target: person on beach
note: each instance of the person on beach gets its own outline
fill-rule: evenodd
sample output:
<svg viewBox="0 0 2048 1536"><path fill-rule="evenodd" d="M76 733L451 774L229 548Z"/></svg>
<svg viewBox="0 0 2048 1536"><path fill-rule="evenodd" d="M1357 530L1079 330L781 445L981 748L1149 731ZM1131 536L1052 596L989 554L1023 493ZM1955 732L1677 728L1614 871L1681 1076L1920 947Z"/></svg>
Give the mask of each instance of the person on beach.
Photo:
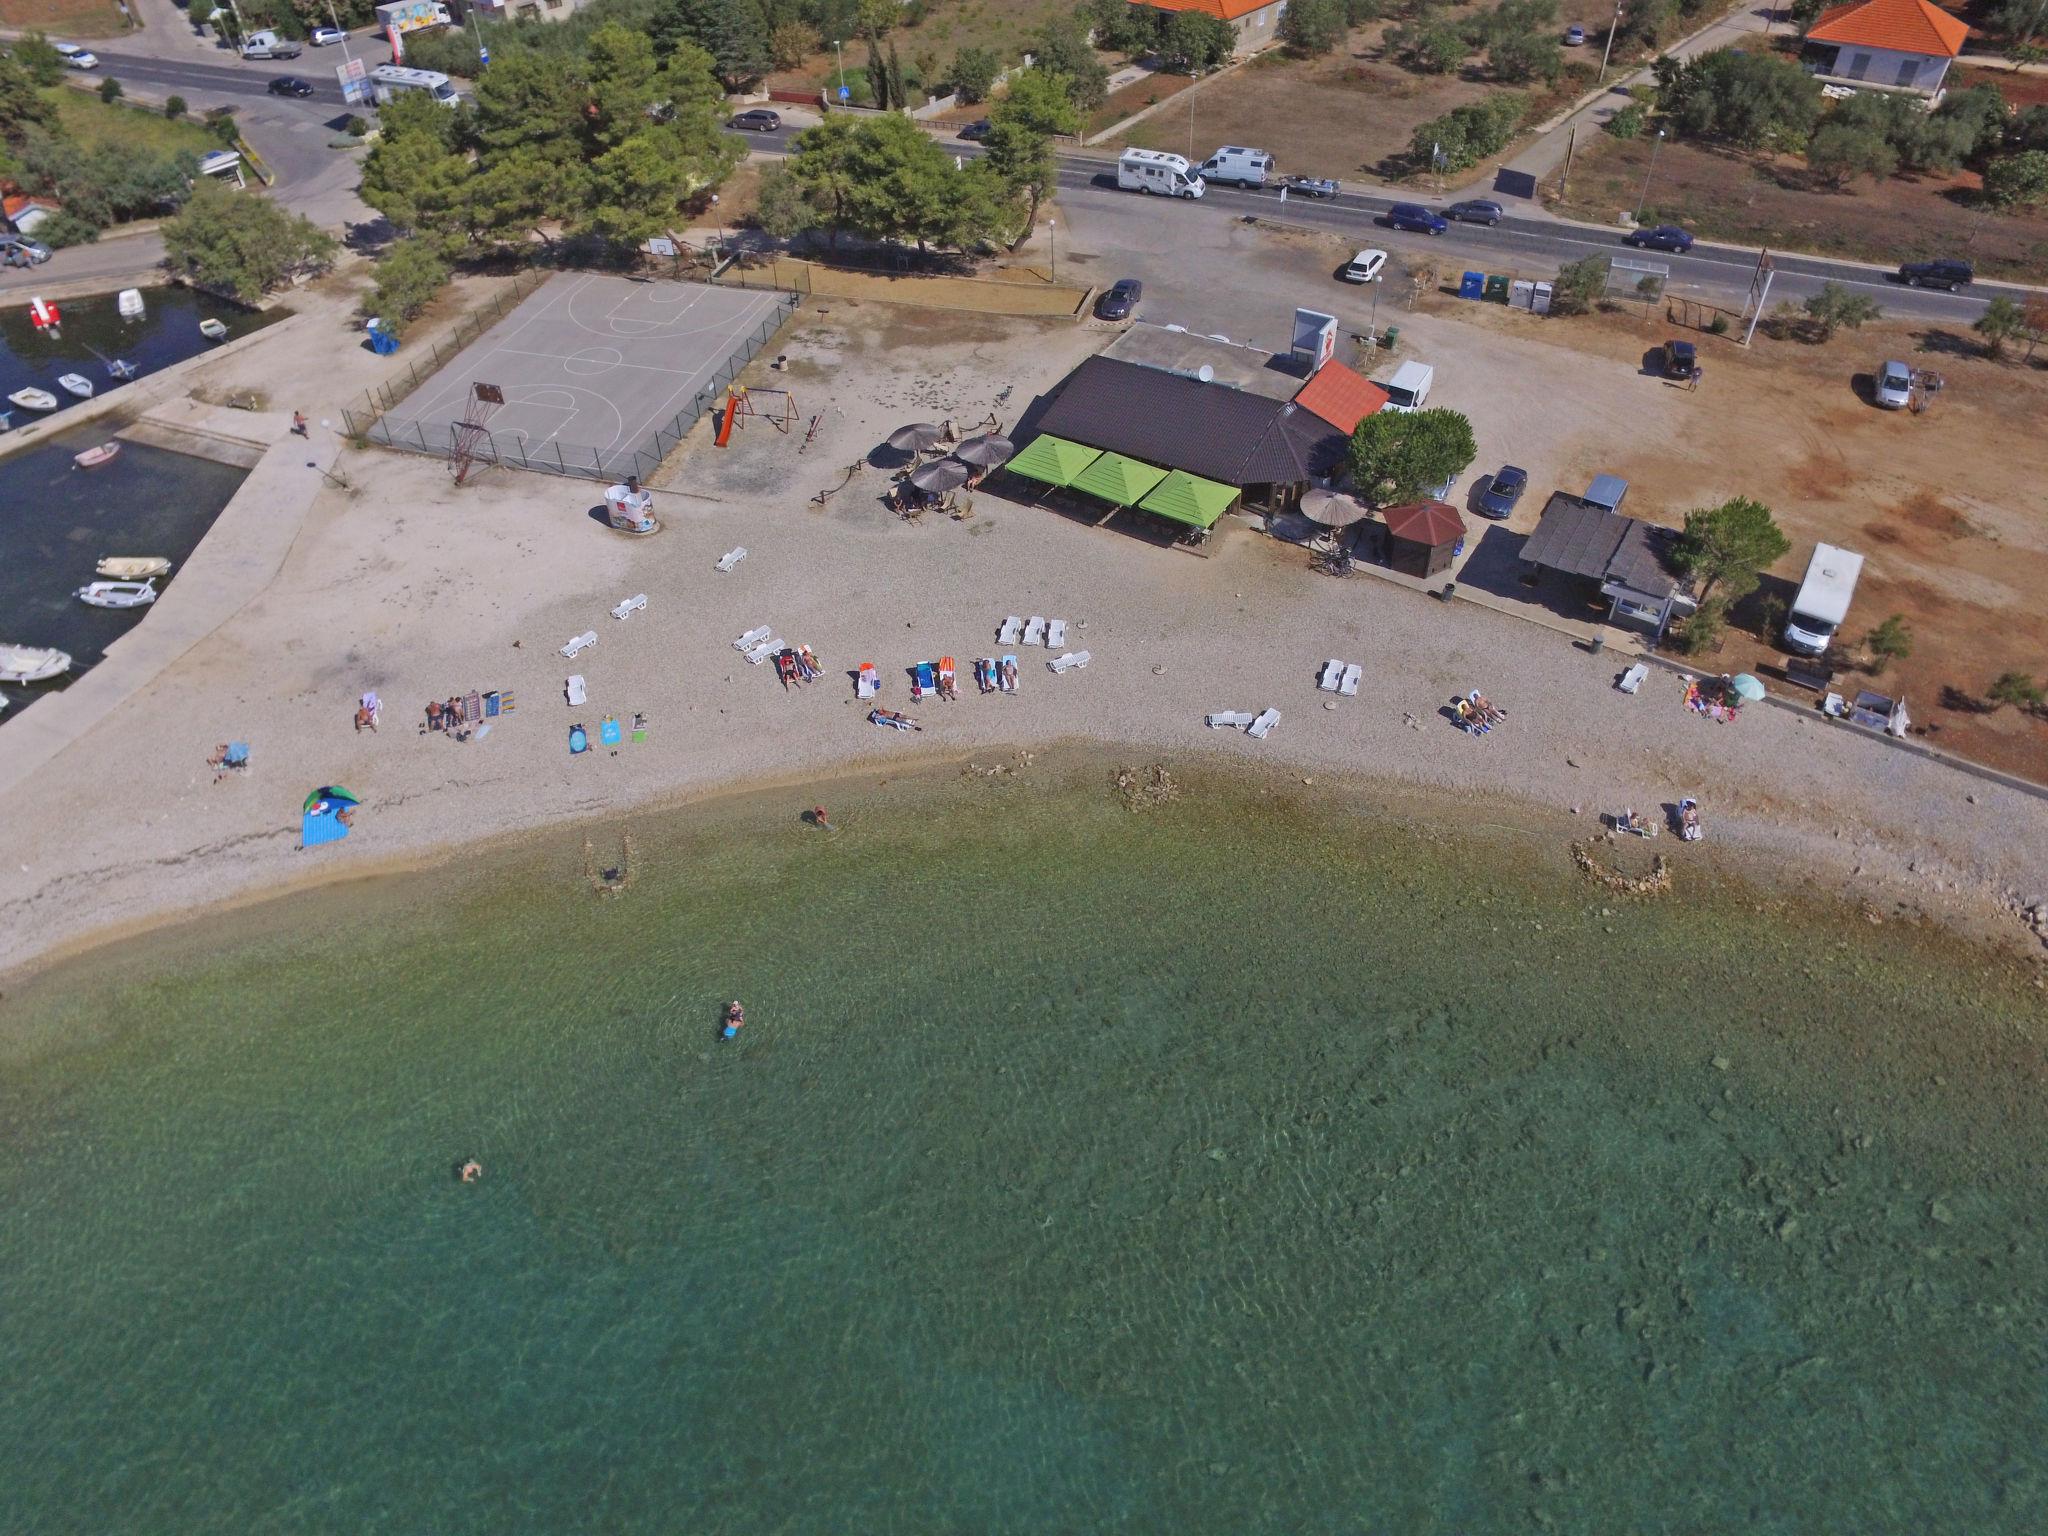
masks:
<svg viewBox="0 0 2048 1536"><path fill-rule="evenodd" d="M722 1025L721 1038L727 1040L735 1038L745 1022L742 1005L738 1000L734 1000L727 1006Z"/></svg>
<svg viewBox="0 0 2048 1536"><path fill-rule="evenodd" d="M358 733L367 728L373 733L377 732L376 715L375 711L366 705L361 705L355 713L354 728Z"/></svg>
<svg viewBox="0 0 2048 1536"><path fill-rule="evenodd" d="M293 416L292 433L303 438L309 438L308 420L302 412L294 411Z"/></svg>
<svg viewBox="0 0 2048 1536"><path fill-rule="evenodd" d="M443 706L437 701L430 700L426 706L426 715L427 729L431 732L437 732L442 729Z"/></svg>

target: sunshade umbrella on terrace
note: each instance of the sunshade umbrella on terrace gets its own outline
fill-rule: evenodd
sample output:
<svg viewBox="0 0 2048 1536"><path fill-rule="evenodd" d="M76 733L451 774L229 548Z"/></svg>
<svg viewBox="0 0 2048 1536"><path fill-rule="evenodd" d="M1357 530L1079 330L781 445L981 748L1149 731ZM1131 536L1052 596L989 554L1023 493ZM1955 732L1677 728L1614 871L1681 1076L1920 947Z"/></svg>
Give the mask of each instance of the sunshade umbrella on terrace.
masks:
<svg viewBox="0 0 2048 1536"><path fill-rule="evenodd" d="M994 468L1008 461L1016 452L1015 446L1007 437L992 432L967 440L953 450L954 457L981 468Z"/></svg>
<svg viewBox="0 0 2048 1536"><path fill-rule="evenodd" d="M1354 496L1323 488L1313 488L1303 495L1300 505L1302 513L1311 520L1326 527L1337 528L1349 526L1369 515L1369 509Z"/></svg>
<svg viewBox="0 0 2048 1536"><path fill-rule="evenodd" d="M1744 700L1753 702L1762 700L1766 695L1765 687L1757 678L1750 674L1736 674L1730 682L1734 692Z"/></svg>
<svg viewBox="0 0 2048 1536"><path fill-rule="evenodd" d="M1134 505L1166 478L1167 471L1113 452L1105 452L1073 479L1071 488L1122 508Z"/></svg>
<svg viewBox="0 0 2048 1536"><path fill-rule="evenodd" d="M929 463L909 475L909 483L927 494L943 494L964 485L972 473L970 467L950 457Z"/></svg>
<svg viewBox="0 0 2048 1536"><path fill-rule="evenodd" d="M940 443L945 437L944 428L928 423L914 423L897 429L886 440L888 447L901 451L920 453Z"/></svg>
<svg viewBox="0 0 2048 1536"><path fill-rule="evenodd" d="M1048 434L1040 434L1007 464L1007 471L1058 488L1066 487L1099 456L1101 451Z"/></svg>

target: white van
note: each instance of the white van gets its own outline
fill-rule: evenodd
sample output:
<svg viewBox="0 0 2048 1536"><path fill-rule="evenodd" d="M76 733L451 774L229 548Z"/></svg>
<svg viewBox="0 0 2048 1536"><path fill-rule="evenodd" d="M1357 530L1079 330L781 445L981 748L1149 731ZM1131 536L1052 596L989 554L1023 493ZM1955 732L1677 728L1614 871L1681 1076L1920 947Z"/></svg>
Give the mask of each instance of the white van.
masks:
<svg viewBox="0 0 2048 1536"><path fill-rule="evenodd" d="M1132 148L1124 151L1118 163L1118 185L1122 189L1187 198L1201 198L1206 186L1201 176L1190 171L1189 162L1185 157L1160 151Z"/></svg>
<svg viewBox="0 0 2048 1536"><path fill-rule="evenodd" d="M1822 655L1846 619L1864 561L1863 555L1821 542L1817 546L1784 622L1783 637L1787 650L1814 657Z"/></svg>
<svg viewBox="0 0 2048 1536"><path fill-rule="evenodd" d="M1264 186L1274 169L1273 157L1263 150L1234 146L1218 148L1198 169L1206 181L1227 182L1245 188Z"/></svg>
<svg viewBox="0 0 2048 1536"><path fill-rule="evenodd" d="M368 72L376 103L382 105L407 92L422 91L431 95L434 99L451 108L458 105L460 99L447 74L395 65L381 65Z"/></svg>
<svg viewBox="0 0 2048 1536"><path fill-rule="evenodd" d="M1408 361L1399 365L1391 379L1379 382L1379 387L1387 392L1389 399L1384 409L1402 413L1418 411L1426 404L1433 381L1433 367L1420 362Z"/></svg>

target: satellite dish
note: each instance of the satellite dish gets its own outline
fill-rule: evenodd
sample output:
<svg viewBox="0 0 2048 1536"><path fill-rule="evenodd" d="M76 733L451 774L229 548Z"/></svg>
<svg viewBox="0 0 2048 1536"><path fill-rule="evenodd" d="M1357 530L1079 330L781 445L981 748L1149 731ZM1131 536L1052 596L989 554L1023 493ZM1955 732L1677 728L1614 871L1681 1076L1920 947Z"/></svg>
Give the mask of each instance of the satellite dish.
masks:
<svg viewBox="0 0 2048 1536"><path fill-rule="evenodd" d="M1214 378L1214 369L1211 365L1203 364L1198 368L1196 376L1200 382L1207 383L1212 382Z"/></svg>

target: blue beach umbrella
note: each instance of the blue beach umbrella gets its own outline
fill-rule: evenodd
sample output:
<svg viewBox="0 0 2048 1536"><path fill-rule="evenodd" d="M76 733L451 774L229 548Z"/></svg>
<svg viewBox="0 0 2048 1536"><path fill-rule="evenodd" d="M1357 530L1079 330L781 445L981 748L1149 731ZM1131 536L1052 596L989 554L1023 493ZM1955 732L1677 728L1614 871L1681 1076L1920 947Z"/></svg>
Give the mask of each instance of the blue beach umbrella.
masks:
<svg viewBox="0 0 2048 1536"><path fill-rule="evenodd" d="M1753 675L1746 673L1734 675L1731 685L1736 694L1746 701L1754 702L1762 700L1766 695L1764 685Z"/></svg>

